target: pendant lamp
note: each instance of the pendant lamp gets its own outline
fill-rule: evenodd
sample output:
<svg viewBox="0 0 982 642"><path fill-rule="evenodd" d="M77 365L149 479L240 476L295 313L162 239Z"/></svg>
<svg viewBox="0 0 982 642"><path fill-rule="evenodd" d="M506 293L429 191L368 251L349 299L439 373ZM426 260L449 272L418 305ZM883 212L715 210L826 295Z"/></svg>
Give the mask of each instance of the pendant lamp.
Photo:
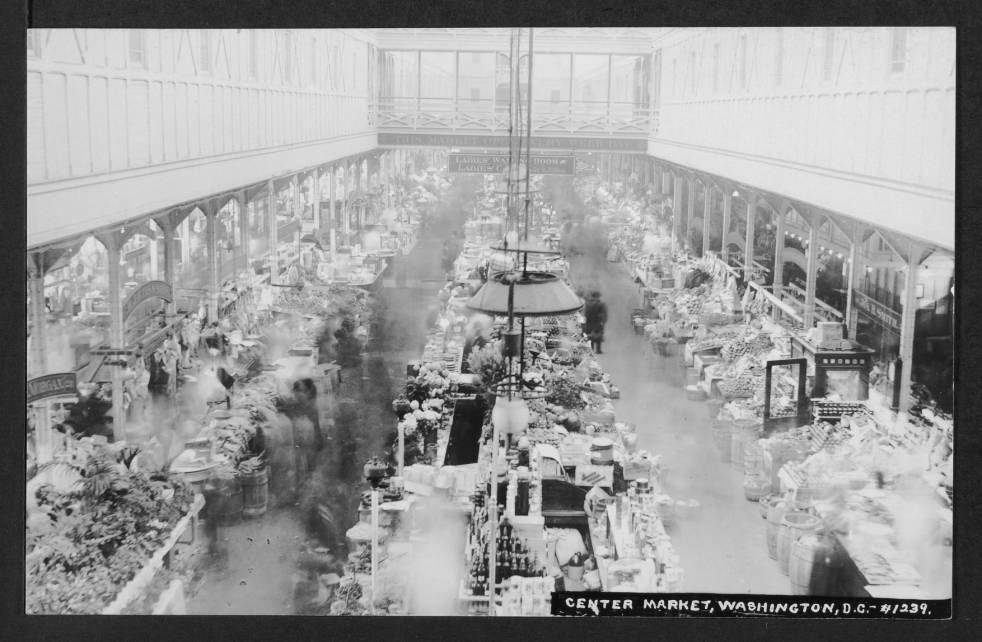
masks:
<svg viewBox="0 0 982 642"><path fill-rule="evenodd" d="M529 271L527 272L509 272L494 274L466 304L469 309L493 316L507 316L512 315L519 317L556 316L574 312L582 308L583 302L557 275L546 272ZM513 292L512 306L509 307L509 291Z"/></svg>
<svg viewBox="0 0 982 642"><path fill-rule="evenodd" d="M502 435L509 435L524 434L529 426L530 414L526 401L520 397L509 399L500 397L495 400L495 404L492 410L492 421Z"/></svg>

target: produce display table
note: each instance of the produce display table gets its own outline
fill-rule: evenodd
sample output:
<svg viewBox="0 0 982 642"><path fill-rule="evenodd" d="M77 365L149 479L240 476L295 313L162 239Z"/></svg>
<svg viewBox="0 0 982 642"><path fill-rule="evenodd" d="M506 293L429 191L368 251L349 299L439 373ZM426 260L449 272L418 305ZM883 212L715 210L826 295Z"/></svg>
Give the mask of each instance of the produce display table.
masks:
<svg viewBox="0 0 982 642"><path fill-rule="evenodd" d="M197 517L204 504L204 497L197 493L188 513L178 522L165 542L153 555L139 572L123 588L117 595L116 599L101 612L105 615L118 615L129 604L140 597L142 593L151 582L160 568L165 565L165 559L184 534L189 528L194 532L197 526Z"/></svg>

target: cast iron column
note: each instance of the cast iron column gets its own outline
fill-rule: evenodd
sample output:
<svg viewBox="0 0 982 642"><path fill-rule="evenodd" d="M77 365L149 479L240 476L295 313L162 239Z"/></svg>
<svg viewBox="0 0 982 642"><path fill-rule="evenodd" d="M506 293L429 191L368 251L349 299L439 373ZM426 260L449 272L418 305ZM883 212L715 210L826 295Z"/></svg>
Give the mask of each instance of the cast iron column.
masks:
<svg viewBox="0 0 982 642"><path fill-rule="evenodd" d="M44 295L44 287L43 252L32 252L27 256L28 278L28 291L31 303L30 307L32 328L31 333L31 348L29 362L30 366L28 374L29 378L40 376L47 373L47 363L46 326L47 322Z"/></svg>
<svg viewBox="0 0 982 642"><path fill-rule="evenodd" d="M124 322L122 308L122 288L120 270L120 250L122 242L116 231L106 235L102 240L107 249L108 261L109 300L110 316L110 347L116 349L124 349ZM123 399L124 395L122 375L122 369L115 365L111 370L113 432L115 441L121 441L125 439L125 413L123 409ZM109 359L120 359L120 356L113 356Z"/></svg>
<svg viewBox="0 0 982 642"><path fill-rule="evenodd" d="M270 275L270 284L277 284L279 280L278 234L278 224L276 194L276 188L273 180L267 181L267 226Z"/></svg>
<svg viewBox="0 0 982 642"><path fill-rule="evenodd" d="M704 187L703 229L702 230L702 255L705 256L710 252L711 220L712 190L708 183Z"/></svg>
<svg viewBox="0 0 982 642"><path fill-rule="evenodd" d="M815 317L815 295L818 260L818 230L823 220L822 216L813 216L809 226L806 271L806 287L803 320L805 331L809 330L814 325Z"/></svg>
<svg viewBox="0 0 982 642"><path fill-rule="evenodd" d="M722 240L721 245L721 257L724 262L728 264L729 253L728 246L728 236L731 224L732 202L732 194L728 189L724 189L723 196Z"/></svg>
<svg viewBox="0 0 982 642"><path fill-rule="evenodd" d="M780 300L783 287L783 268L784 262L783 257L785 246L785 215L779 212L775 215L775 251L773 269L772 293Z"/></svg>
<svg viewBox="0 0 982 642"><path fill-rule="evenodd" d="M900 403L899 408L902 413L910 408L912 401L911 391L913 356L913 348L915 333L915 324L917 305L916 290L920 260L924 248L919 244L909 241L906 264L905 286L901 321L899 355L901 360L900 391Z"/></svg>
<svg viewBox="0 0 982 642"><path fill-rule="evenodd" d="M747 206L744 256L745 263L744 268L744 279L748 282L752 280L753 268L755 235L756 203L756 196L752 195L748 195L746 200Z"/></svg>

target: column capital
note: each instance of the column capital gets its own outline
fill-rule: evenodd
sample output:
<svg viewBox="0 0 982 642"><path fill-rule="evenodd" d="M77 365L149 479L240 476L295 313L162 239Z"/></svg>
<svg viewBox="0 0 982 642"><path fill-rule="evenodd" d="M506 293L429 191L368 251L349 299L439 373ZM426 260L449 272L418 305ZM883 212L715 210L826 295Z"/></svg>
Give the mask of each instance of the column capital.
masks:
<svg viewBox="0 0 982 642"><path fill-rule="evenodd" d="M36 251L27 253L27 272L30 279L41 278L44 276L43 263L43 257L42 252Z"/></svg>
<svg viewBox="0 0 982 642"><path fill-rule="evenodd" d="M101 231L93 232L92 236L102 243L108 251L117 251L123 246L122 236L118 230L103 230Z"/></svg>

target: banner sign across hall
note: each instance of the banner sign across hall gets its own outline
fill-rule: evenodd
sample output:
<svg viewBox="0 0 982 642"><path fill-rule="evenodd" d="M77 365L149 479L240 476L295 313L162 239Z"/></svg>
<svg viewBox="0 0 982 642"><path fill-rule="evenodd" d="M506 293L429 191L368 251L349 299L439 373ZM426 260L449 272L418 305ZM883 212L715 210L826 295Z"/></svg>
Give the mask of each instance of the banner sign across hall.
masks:
<svg viewBox="0 0 982 642"><path fill-rule="evenodd" d="M856 289L853 289L853 299L857 308L886 328L899 332L901 324L901 315L893 310L875 300Z"/></svg>
<svg viewBox="0 0 982 642"><path fill-rule="evenodd" d="M123 319L125 320L131 315L138 305L151 298L159 298L169 302L173 300L173 295L171 286L167 283L163 281L156 280L154 281L149 281L132 292L123 305Z"/></svg>
<svg viewBox="0 0 982 642"><path fill-rule="evenodd" d="M509 139L507 135L452 134L379 132L378 137L378 145L383 147L420 146L453 147L472 147L490 149L509 149ZM647 138L612 138L573 136L531 136L531 150L606 151L613 152L646 153L648 148Z"/></svg>
<svg viewBox="0 0 982 642"><path fill-rule="evenodd" d="M450 173L496 174L506 170L508 163L508 154L477 154L453 153L448 155L448 168ZM549 174L572 175L575 170L575 156L547 155L532 155L530 170L532 174Z"/></svg>
<svg viewBox="0 0 982 642"><path fill-rule="evenodd" d="M77 396L77 381L75 372L50 374L32 379L27 382L27 403L33 403L44 399L67 396Z"/></svg>

